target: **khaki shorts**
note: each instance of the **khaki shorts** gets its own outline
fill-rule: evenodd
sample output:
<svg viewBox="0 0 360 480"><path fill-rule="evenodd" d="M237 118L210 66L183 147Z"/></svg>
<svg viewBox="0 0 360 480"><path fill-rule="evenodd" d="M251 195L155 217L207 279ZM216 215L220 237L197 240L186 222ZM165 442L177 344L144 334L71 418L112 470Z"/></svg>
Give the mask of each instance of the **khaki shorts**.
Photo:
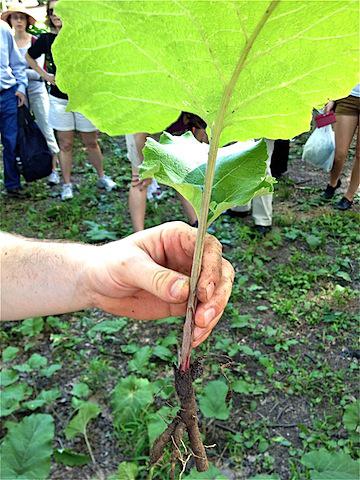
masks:
<svg viewBox="0 0 360 480"><path fill-rule="evenodd" d="M98 129L85 117L81 114L77 112L70 112L66 111L68 100L59 98L49 95L50 101L49 120L49 124L52 129L59 131L70 131L89 132L93 132Z"/></svg>
<svg viewBox="0 0 360 480"><path fill-rule="evenodd" d="M350 95L350 96L337 100L336 101L335 113L338 115L357 116L355 117L359 116L360 112L360 97L358 97Z"/></svg>

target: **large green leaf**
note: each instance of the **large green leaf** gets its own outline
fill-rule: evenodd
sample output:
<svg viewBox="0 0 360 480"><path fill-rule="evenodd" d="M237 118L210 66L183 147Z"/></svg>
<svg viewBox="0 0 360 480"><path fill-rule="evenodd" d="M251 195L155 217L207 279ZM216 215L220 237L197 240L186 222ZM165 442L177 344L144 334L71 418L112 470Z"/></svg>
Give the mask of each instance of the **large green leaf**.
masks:
<svg viewBox="0 0 360 480"><path fill-rule="evenodd" d="M96 404L91 402L85 402L81 404L77 413L71 420L65 429L65 434L67 439L71 439L80 434L85 436L87 426L89 421L97 417L101 411L100 407Z"/></svg>
<svg viewBox="0 0 360 480"><path fill-rule="evenodd" d="M359 461L354 460L347 454L340 452L330 452L324 449L319 449L319 450L308 453L302 456L301 462L310 469L310 474L311 480L359 480L360 465Z"/></svg>
<svg viewBox="0 0 360 480"><path fill-rule="evenodd" d="M226 420L229 418L230 410L226 403L226 398L228 391L228 386L224 382L216 380L208 383L204 390L204 395L200 396L199 405L200 409L203 415L208 418L213 418L222 420Z"/></svg>
<svg viewBox="0 0 360 480"><path fill-rule="evenodd" d="M245 204L255 196L272 192L274 180L265 174L268 155L266 142L264 140L257 142L251 141L243 143L238 143L218 149L215 173L212 191L208 223L212 223L223 211L233 206ZM148 137L144 151L144 160L140 170L142 178L154 177L159 182L173 187L191 203L199 219L201 204L201 198L209 149L209 145L197 141L192 134L189 132L179 137L165 133L161 136L160 143Z"/></svg>
<svg viewBox="0 0 360 480"><path fill-rule="evenodd" d="M48 477L50 470L50 459L52 452L52 443L54 435L54 426L53 419L50 415L44 414L32 414L17 424L12 422L8 422L8 432L1 446L1 478L14 480L18 479L25 480L41 480Z"/></svg>
<svg viewBox="0 0 360 480"><path fill-rule="evenodd" d="M233 140L247 140L251 138L288 138L308 130L312 107L324 103L328 97L335 98L345 97L358 81L358 30L359 18L357 1L286 1L280 0L238 1L172 0L158 1L114 0L104 4L103 0L59 0L57 11L63 19L63 27L53 48L57 72L57 85L70 96L70 109L81 112L90 118L99 129L113 135L141 131L154 132L161 131L176 119L180 110L189 111L200 115L211 128L219 114L225 114L221 146ZM221 100L225 98L229 100L227 105Z"/></svg>

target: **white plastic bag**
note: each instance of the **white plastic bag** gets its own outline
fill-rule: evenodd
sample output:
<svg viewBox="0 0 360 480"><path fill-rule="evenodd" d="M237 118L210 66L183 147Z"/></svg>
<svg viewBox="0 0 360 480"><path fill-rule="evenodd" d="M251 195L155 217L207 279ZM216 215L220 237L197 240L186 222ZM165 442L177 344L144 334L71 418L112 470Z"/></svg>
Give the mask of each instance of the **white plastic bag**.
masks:
<svg viewBox="0 0 360 480"><path fill-rule="evenodd" d="M323 127L315 129L306 142L303 149L302 159L315 167L325 170L326 172L330 172L333 166L335 150L335 136L331 124Z"/></svg>

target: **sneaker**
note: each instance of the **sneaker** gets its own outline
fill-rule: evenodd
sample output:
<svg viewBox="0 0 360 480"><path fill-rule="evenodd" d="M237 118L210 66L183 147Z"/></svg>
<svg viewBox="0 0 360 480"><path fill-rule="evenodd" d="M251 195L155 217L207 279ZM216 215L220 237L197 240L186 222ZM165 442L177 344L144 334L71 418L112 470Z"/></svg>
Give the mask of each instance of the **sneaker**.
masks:
<svg viewBox="0 0 360 480"><path fill-rule="evenodd" d="M336 209L344 211L347 210L351 209L353 204L353 201L348 200L346 197L342 197L341 199L335 206Z"/></svg>
<svg viewBox="0 0 360 480"><path fill-rule="evenodd" d="M49 185L53 186L54 185L58 185L60 183L60 179L59 175L56 171L52 171L52 173L47 177L47 181Z"/></svg>
<svg viewBox="0 0 360 480"><path fill-rule="evenodd" d="M61 194L61 200L64 201L69 200L73 198L73 187L71 183L67 183L69 184L63 184Z"/></svg>
<svg viewBox="0 0 360 480"><path fill-rule="evenodd" d="M108 192L112 191L113 189L117 188L117 184L108 176L104 175L104 176L99 178L97 182L97 187L103 189L104 189Z"/></svg>
<svg viewBox="0 0 360 480"><path fill-rule="evenodd" d="M329 200L332 199L335 193L336 189L338 189L341 185L341 180L339 179L335 187L332 187L329 183L326 188L322 194L322 196L325 200Z"/></svg>

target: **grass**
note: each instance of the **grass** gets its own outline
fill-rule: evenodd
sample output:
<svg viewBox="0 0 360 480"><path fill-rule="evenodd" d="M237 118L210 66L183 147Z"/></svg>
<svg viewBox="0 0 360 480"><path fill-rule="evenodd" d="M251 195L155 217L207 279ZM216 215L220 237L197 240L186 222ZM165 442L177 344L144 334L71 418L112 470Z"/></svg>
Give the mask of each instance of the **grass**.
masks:
<svg viewBox="0 0 360 480"><path fill-rule="evenodd" d="M202 428L213 468L213 478L247 479L261 472L287 480L311 479L312 469L302 461L304 454L321 449L357 457L358 437L344 421L344 413L358 396L358 301L359 211L338 212L319 201L320 189L315 186L306 187L288 179L278 182L274 203L274 229L264 239L253 235L251 218L233 219L224 215L215 222L212 231L223 242L225 256L236 266L236 277L233 293L225 313L211 338L197 350L204 363L204 379L195 381L201 408ZM56 427L55 449L68 448L73 452L87 454L84 438L66 439L64 429L82 402L95 402L101 407L101 414L88 423L87 436L97 464L67 467L53 459L50 479L96 478L100 469L105 478L168 479L169 457L150 472L147 466L149 444L162 429L173 412L174 392L172 381L172 364L176 359L182 320L176 319L146 323L114 318L97 310L2 325L1 335L3 347L17 347L18 351L7 350L10 359L3 359L8 375L19 376L7 388L20 385L19 401L10 398L8 420L19 420L33 412L52 414ZM95 189L96 177L86 161L80 144L76 145L74 175L79 186L72 202L60 203L58 188L50 190L43 181L29 186L30 199L21 201L2 198L2 229L34 238L59 239L94 243L122 237L132 232L127 207L127 190L130 179L130 167L118 143L102 135L101 145L106 157L106 170L119 184L118 192L104 193ZM167 189L164 199L148 205L147 226L184 217L174 193ZM28 403L44 391L59 389L39 406ZM298 166L299 141L292 148L293 164ZM194 475L189 461L184 478L208 478ZM215 395L221 386L224 395Z"/></svg>

